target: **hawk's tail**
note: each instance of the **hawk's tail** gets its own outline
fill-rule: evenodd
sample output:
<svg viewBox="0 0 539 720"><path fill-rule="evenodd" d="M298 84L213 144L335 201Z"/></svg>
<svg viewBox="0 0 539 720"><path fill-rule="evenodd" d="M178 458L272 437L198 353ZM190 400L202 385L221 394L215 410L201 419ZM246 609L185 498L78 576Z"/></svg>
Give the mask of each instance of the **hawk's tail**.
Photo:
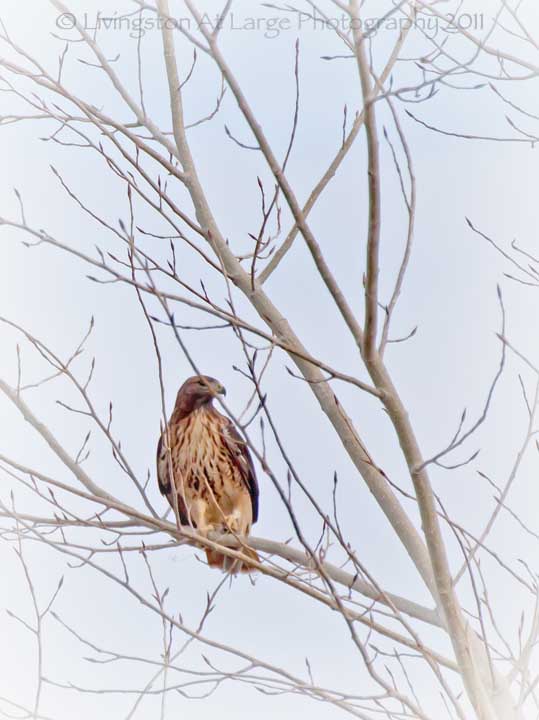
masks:
<svg viewBox="0 0 539 720"><path fill-rule="evenodd" d="M207 562L210 567L218 568L231 574L256 572L256 568L246 563L211 549L206 549ZM241 548L241 552L255 562L259 563L260 559L257 553L251 548L246 546Z"/></svg>

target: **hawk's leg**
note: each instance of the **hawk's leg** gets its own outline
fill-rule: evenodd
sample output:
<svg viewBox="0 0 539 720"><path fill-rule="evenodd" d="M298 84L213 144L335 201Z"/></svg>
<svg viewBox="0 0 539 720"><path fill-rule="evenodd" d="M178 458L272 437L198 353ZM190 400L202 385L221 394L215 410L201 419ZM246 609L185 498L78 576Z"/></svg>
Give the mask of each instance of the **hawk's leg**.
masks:
<svg viewBox="0 0 539 720"><path fill-rule="evenodd" d="M215 527L213 523L209 522L206 514L208 509L208 505L206 501L201 499L197 499L192 502L189 507L189 518L193 527L203 536L207 537L209 533L215 530Z"/></svg>
<svg viewBox="0 0 539 720"><path fill-rule="evenodd" d="M229 531L233 534L242 535L246 534L246 529L244 526L244 520L243 515L240 508L235 508L233 512L226 516L226 525Z"/></svg>

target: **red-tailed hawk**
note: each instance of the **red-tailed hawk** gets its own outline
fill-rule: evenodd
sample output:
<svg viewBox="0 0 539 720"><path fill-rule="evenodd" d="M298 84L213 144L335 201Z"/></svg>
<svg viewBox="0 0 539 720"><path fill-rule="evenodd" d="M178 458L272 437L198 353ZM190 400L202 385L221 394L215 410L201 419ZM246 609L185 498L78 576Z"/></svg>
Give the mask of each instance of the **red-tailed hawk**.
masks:
<svg viewBox="0 0 539 720"><path fill-rule="evenodd" d="M192 527L206 537L210 531L229 532L245 538L258 515L258 486L249 450L230 419L213 408L213 398L219 394L226 395L225 388L214 378L206 376L195 376L188 379L179 390L170 420L159 441L157 452L157 472L159 487L178 516L181 524ZM233 573L240 571L249 572L251 568L214 550L206 549L208 564ZM241 552L259 562L256 552L243 545Z"/></svg>

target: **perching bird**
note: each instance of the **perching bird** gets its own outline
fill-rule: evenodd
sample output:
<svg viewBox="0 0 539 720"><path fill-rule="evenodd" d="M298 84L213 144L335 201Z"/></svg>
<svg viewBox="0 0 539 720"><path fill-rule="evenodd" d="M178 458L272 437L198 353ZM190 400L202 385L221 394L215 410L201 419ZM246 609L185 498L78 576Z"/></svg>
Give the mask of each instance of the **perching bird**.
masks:
<svg viewBox="0 0 539 720"><path fill-rule="evenodd" d="M213 397L226 394L225 388L214 378L206 376L194 376L185 381L178 392L174 409L168 424L159 441L157 452L157 472L159 487L173 509L178 512L180 523L193 528L206 537L210 531L230 532L245 539L258 515L258 486L252 460L248 449L231 420L213 408ZM233 573L248 572L253 569L212 549L206 549L208 564ZM238 550L259 562L256 552L243 544Z"/></svg>

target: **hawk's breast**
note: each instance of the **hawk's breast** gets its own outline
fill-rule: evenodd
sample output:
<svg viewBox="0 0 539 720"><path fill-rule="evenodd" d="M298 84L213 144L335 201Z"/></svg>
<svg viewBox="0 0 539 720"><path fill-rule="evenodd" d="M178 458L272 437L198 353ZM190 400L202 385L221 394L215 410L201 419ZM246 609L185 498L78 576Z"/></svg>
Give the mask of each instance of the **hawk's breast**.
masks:
<svg viewBox="0 0 539 720"><path fill-rule="evenodd" d="M210 499L213 495L218 504L222 495L226 495L237 486L238 480L233 463L222 438L222 429L219 417L203 408L194 411L178 423L175 429L176 436L172 440L173 451L172 456L173 468L178 490L182 487L185 499L189 501L198 498Z"/></svg>

